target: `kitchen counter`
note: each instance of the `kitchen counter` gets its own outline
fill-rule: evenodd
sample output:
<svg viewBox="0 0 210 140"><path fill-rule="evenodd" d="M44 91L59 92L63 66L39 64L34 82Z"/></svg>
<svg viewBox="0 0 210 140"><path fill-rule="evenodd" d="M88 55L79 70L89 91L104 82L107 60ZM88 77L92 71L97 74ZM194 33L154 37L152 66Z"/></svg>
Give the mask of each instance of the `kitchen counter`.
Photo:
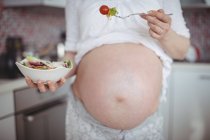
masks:
<svg viewBox="0 0 210 140"><path fill-rule="evenodd" d="M65 126L66 100L68 96L68 91L69 89L68 80L65 85L60 88L55 92L47 92L43 94L37 90L33 88L28 88L24 78L20 78L18 79L0 79L0 139L4 140L33 139L35 135L37 138L46 139L46 137L58 139L65 139ZM42 131L36 131L40 129Z"/></svg>
<svg viewBox="0 0 210 140"><path fill-rule="evenodd" d="M165 112L167 112L165 116L166 123L165 133L169 136L164 137L169 140L185 140L189 139L198 140L210 139L209 128L210 128L209 117L210 112L209 108L210 104L209 102L210 96L209 92L210 90L210 63L192 63L181 62L177 63L173 63L172 70L168 84L167 94L168 98L168 106L164 105L166 108Z"/></svg>
<svg viewBox="0 0 210 140"><path fill-rule="evenodd" d="M27 85L24 79L25 78L19 78L17 79L0 79L0 95L4 93L6 93L10 91L14 91L13 90L25 87L27 87ZM201 66L201 68L204 67L210 67L210 63L196 63L180 62L174 62L172 66L172 69L181 68L188 68L190 71L190 67L191 68L195 66Z"/></svg>
<svg viewBox="0 0 210 140"><path fill-rule="evenodd" d="M1 120L7 116L12 116L10 115L14 114L14 97L13 93L14 93L13 91L17 89L27 87L27 85L24 79L25 78L19 78L17 79L0 79L0 120Z"/></svg>
<svg viewBox="0 0 210 140"><path fill-rule="evenodd" d="M0 95L5 93L12 92L13 90L25 87L27 87L27 85L24 78L20 78L18 79L13 79L15 80L11 79L0 79Z"/></svg>
<svg viewBox="0 0 210 140"><path fill-rule="evenodd" d="M202 62L203 63L199 62L191 62L193 63L189 62L177 62L175 61L172 65L172 67L176 67L179 66L177 67L182 66L200 66L209 67L210 65L210 63Z"/></svg>
<svg viewBox="0 0 210 140"><path fill-rule="evenodd" d="M10 116L14 114L15 110L15 104L18 103L18 100L16 96L14 96L15 91L19 93L18 94L20 98L19 99L25 100L25 104L31 104L31 103L36 101L37 102L32 105L34 106L41 103L45 103L44 102L56 100L56 99L61 97L66 96L67 91L69 87L68 85L70 84L70 80L67 81L65 85L67 85L60 88L55 92L54 93L50 92L46 92L46 94L38 94L40 93L36 90L32 88L27 88L28 86L26 83L24 78L20 78L16 79L0 79L0 120L7 116ZM29 105L26 105L26 107L29 107Z"/></svg>

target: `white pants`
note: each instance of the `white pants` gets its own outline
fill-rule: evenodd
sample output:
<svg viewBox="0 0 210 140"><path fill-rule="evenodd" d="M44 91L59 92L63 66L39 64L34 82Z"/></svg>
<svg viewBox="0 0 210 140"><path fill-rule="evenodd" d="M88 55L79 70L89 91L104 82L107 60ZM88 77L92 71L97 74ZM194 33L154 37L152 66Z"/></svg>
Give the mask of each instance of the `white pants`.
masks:
<svg viewBox="0 0 210 140"><path fill-rule="evenodd" d="M162 132L163 128L163 116L161 115L159 110L155 113L149 117L141 124L137 127L129 130L120 130L109 128L103 125L92 117L85 109L80 101L75 98L72 92L73 91L70 91L69 100L67 109L66 122L66 140L163 140L163 136Z"/></svg>

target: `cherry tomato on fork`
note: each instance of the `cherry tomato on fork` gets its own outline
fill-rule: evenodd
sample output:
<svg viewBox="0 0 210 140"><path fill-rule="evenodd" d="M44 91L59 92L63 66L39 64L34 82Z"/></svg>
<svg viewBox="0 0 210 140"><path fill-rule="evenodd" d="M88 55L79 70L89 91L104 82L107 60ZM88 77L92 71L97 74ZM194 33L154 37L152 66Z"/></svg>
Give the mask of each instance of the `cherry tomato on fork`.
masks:
<svg viewBox="0 0 210 140"><path fill-rule="evenodd" d="M99 10L102 15L108 15L109 13L110 8L106 5L102 5Z"/></svg>

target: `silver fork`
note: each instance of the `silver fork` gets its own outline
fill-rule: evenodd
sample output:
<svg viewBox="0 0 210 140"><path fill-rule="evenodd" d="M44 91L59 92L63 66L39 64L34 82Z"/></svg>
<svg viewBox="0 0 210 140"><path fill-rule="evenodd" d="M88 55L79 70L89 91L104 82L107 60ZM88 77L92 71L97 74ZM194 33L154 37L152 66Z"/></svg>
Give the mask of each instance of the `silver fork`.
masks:
<svg viewBox="0 0 210 140"><path fill-rule="evenodd" d="M145 13L133 13L131 14L130 14L126 16L121 16L115 15L115 17L123 19L127 18L131 16L140 15ZM169 14L165 14L170 16L174 14L170 13Z"/></svg>

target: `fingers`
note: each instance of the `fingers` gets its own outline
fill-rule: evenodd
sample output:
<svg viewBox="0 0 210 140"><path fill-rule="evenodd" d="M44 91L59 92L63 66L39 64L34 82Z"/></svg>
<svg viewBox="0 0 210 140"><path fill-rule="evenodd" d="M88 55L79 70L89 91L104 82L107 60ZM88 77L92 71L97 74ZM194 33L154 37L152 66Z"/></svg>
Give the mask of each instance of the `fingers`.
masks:
<svg viewBox="0 0 210 140"><path fill-rule="evenodd" d="M168 28L168 24L165 23L161 21L155 17L151 16L147 16L146 19L148 23L149 24L153 24L163 29L167 28L165 27L167 26Z"/></svg>
<svg viewBox="0 0 210 140"><path fill-rule="evenodd" d="M65 85L63 84L67 81L66 80L65 78L61 78L57 83L59 87L63 85Z"/></svg>
<svg viewBox="0 0 210 140"><path fill-rule="evenodd" d="M160 27L155 25L156 24L148 23L149 26L152 31L160 35L163 34L164 30Z"/></svg>
<svg viewBox="0 0 210 140"><path fill-rule="evenodd" d="M152 37L157 39L161 39L162 36L159 34L155 32L150 29L149 28L149 33Z"/></svg>
<svg viewBox="0 0 210 140"><path fill-rule="evenodd" d="M158 39L160 39L164 33L164 30L158 26L157 26L153 24L149 24L150 27L149 32L152 37Z"/></svg>
<svg viewBox="0 0 210 140"><path fill-rule="evenodd" d="M57 83L50 81L46 82L48 83L49 89L50 91L54 92L58 87Z"/></svg>
<svg viewBox="0 0 210 140"><path fill-rule="evenodd" d="M36 85L29 77L26 77L25 79L28 86L32 88L38 88L40 92L47 92L49 90L52 92L54 92L66 82L66 79L65 78L61 78L58 82L48 81L49 82L37 81Z"/></svg>
<svg viewBox="0 0 210 140"><path fill-rule="evenodd" d="M49 90L53 92L55 91L60 87L66 82L66 79L64 78L62 78L57 82L48 81Z"/></svg>
<svg viewBox="0 0 210 140"><path fill-rule="evenodd" d="M46 89L44 82L40 81L39 81L35 84L29 77L25 77L26 82L29 87L34 88L38 88L40 92L46 92L47 91L47 87Z"/></svg>
<svg viewBox="0 0 210 140"><path fill-rule="evenodd" d="M46 87L44 82L40 81L38 81L37 84L37 86L40 92L46 92L47 91L47 87Z"/></svg>
<svg viewBox="0 0 210 140"><path fill-rule="evenodd" d="M148 14L143 14L139 15L144 19L147 20L149 28L150 28L149 31L150 35L154 38L159 40L160 39L164 37L170 29L171 27L171 18L167 15L166 15L162 9L160 9L156 11L153 10L148 12Z"/></svg>
<svg viewBox="0 0 210 140"><path fill-rule="evenodd" d="M164 13L164 10L162 9L160 9L156 11L163 13Z"/></svg>
<svg viewBox="0 0 210 140"><path fill-rule="evenodd" d="M147 15L150 16L155 17L159 20L165 23L170 23L171 21L171 19L169 15L165 14L163 10L161 9L157 10L158 11L153 10L149 11Z"/></svg>
<svg viewBox="0 0 210 140"><path fill-rule="evenodd" d="M38 86L34 83L33 82L29 77L25 77L25 80L28 86L32 88L36 87Z"/></svg>
<svg viewBox="0 0 210 140"><path fill-rule="evenodd" d="M50 81L47 82L47 86L46 85L44 86L45 88L42 87L39 87L40 90L45 92L46 89L48 89L52 92L54 92L66 82L66 79L65 78L61 78L60 80L56 82ZM49 88L47 88L45 87L47 87Z"/></svg>

